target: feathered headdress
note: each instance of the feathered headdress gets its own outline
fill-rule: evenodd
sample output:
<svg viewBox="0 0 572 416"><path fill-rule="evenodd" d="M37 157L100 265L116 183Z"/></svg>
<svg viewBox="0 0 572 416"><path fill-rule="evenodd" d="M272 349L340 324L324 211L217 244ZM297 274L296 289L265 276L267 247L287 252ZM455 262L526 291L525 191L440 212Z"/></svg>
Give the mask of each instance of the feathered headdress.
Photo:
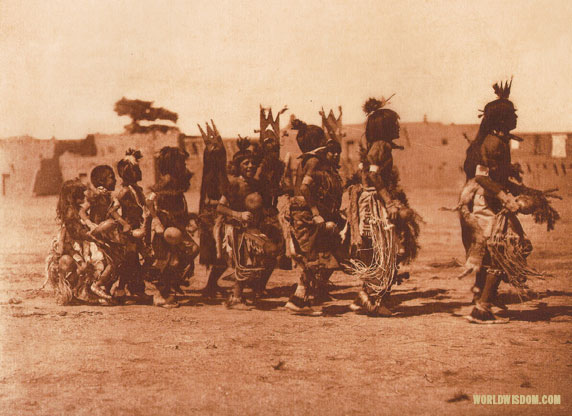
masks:
<svg viewBox="0 0 572 416"><path fill-rule="evenodd" d="M132 165L138 164L140 160L143 156L140 150L132 149L134 148L130 148L126 151L124 159L122 159Z"/></svg>
<svg viewBox="0 0 572 416"><path fill-rule="evenodd" d="M238 152L242 152L247 150L250 145L250 139L247 137L242 137L239 133L237 141Z"/></svg>
<svg viewBox="0 0 572 416"><path fill-rule="evenodd" d="M500 99L508 99L510 95L510 92L513 78L512 75L510 81L505 81L503 86L503 82L497 83L494 84L493 87L495 93L498 97Z"/></svg>
<svg viewBox="0 0 572 416"><path fill-rule="evenodd" d="M479 110L480 114L477 117L482 118L488 106L492 103L501 102L498 100L505 100L504 102L508 101L510 95L513 78L512 75L510 81L501 82L497 82L492 86L494 91L498 98L498 99L490 103L488 103L484 110Z"/></svg>
<svg viewBox="0 0 572 416"><path fill-rule="evenodd" d="M141 176L142 174L139 165L139 161L143 156L140 150L129 148L126 152L124 157L117 163L117 170L118 174L122 179L124 184L127 183L132 184L141 180Z"/></svg>
<svg viewBox="0 0 572 416"><path fill-rule="evenodd" d="M238 150L233 156L232 163L236 172L238 172L240 163L246 159L250 158L254 159L255 155L251 149L250 150L251 144L251 140L247 137L243 137L239 135L236 143Z"/></svg>
<svg viewBox="0 0 572 416"><path fill-rule="evenodd" d="M368 115L386 106L394 95L395 95L395 93L390 96L390 97L386 99L383 97L379 100L373 97L369 98L363 105L362 108L364 112Z"/></svg>
<svg viewBox="0 0 572 416"><path fill-rule="evenodd" d="M367 100L362 107L367 116L365 136L368 143L372 143L382 139L390 143L399 137L399 115L394 111L388 108L384 108L395 94L393 94L388 98L381 97L381 101L372 97Z"/></svg>

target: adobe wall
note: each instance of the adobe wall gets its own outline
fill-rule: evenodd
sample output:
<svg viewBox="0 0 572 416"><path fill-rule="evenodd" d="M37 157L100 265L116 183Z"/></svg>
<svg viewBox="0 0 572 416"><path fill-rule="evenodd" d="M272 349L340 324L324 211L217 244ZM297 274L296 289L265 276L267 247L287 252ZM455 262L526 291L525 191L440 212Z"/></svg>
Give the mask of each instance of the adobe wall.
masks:
<svg viewBox="0 0 572 416"><path fill-rule="evenodd" d="M124 157L126 151L130 148L137 149L142 152L143 156L140 162L140 166L142 171L142 186L146 189L155 182L154 158L161 148L165 146L178 146L178 132L163 133L155 132L157 133L139 134L130 135L126 134L110 135L94 134L97 151L95 156L87 157L67 152L60 156L60 166L64 180L72 179L77 177L81 174L89 175L92 169L97 165L106 164L112 166L115 171L117 163L120 159ZM118 177L118 184L121 182Z"/></svg>
<svg viewBox="0 0 572 416"><path fill-rule="evenodd" d="M465 137L472 139L476 134L479 125L446 125L439 123L401 123L401 137L396 142L406 148L394 151L394 158L405 190L421 188L438 189L443 188L460 189L465 180L462 167L468 142ZM163 146L178 146L179 131L174 131L167 133L93 135L97 151L96 156L82 156L76 153L65 152L58 158L63 180L72 179L83 173L87 175L97 164L109 164L115 169L117 163L130 147L141 150L144 156L140 163L143 171L143 185L146 189L155 181L154 157ZM521 163L526 184L539 189L558 187L564 195L572 195L572 134L555 133L565 138L565 157L552 157L553 133L516 133L525 140L512 150L513 162ZM40 140L27 136L0 140L0 197L3 189L8 196L32 195L35 175L40 168L41 159L51 159L54 155L56 140ZM348 177L355 171L359 162L359 143L364 140L364 124L345 125L342 147L342 175ZM184 141L186 149L189 153L188 167L194 174L191 184L191 190L200 190L204 144L201 137L186 136ZM296 141L296 131L283 129L281 140L283 157L290 152L294 168L300 154ZM224 139L229 161L236 150L236 139Z"/></svg>
<svg viewBox="0 0 572 416"><path fill-rule="evenodd" d="M33 190L34 179L40 167L41 160L51 158L54 152L55 140L42 140L33 138L29 136L22 136L10 138L0 140L0 198L4 192L7 197L25 195L31 195Z"/></svg>
<svg viewBox="0 0 572 416"><path fill-rule="evenodd" d="M468 141L474 138L478 130L478 125L462 125L421 122L419 123L401 123L400 139L395 142L403 146L405 150L393 150L394 160L399 170L402 183L405 189L461 189L465 181L463 167ZM551 156L552 148L552 134L519 133L525 140L518 149L512 149L513 163L521 163L524 170L524 180L527 185L540 189L558 187L565 194L572 194L572 182L569 177L572 170L572 138L568 137L566 144L567 158L555 158ZM341 169L342 175L346 178L356 171L359 163L359 145L364 139L365 124L356 124L343 126L345 135L342 141ZM202 169L202 156L204 145L200 136L186 140L186 149L190 154L191 166L196 178L193 184L194 189L199 189ZM281 135L281 154L283 158L290 152L294 168L300 154L296 140L297 130L283 129ZM230 159L236 150L235 139L224 139L227 150L227 158Z"/></svg>

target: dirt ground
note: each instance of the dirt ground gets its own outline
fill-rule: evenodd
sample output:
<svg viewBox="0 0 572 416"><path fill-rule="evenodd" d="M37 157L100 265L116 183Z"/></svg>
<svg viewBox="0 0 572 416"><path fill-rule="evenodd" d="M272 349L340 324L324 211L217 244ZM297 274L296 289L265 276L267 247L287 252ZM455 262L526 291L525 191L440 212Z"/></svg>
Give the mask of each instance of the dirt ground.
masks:
<svg viewBox="0 0 572 416"><path fill-rule="evenodd" d="M424 216L420 256L410 268L411 279L395 289L392 298L395 317L373 318L350 313L348 307L360 284L347 275L335 274L332 279L334 300L324 305L324 317L291 316L283 307L299 271L276 271L270 281L270 297L262 302L260 309L248 311L227 310L220 299L207 302L198 292L206 280L205 270L199 266L191 288L182 299L185 305L171 310L142 305L105 307L85 306L56 306L50 289L38 291L44 279L44 260L55 230L55 198L0 200L0 414L35 415L78 414L86 415L241 414L315 415L422 414L572 414L572 271L572 219L568 199L556 204L563 218L553 233L527 219L523 222L535 247L530 264L554 276L530 282L531 295L522 302L506 285L501 286L511 322L506 325L473 325L461 318L470 311L472 278L458 279L454 259L464 260L456 214L438 211L440 205L454 206L457 192L410 192L411 203ZM473 394L560 394L561 405L474 405Z"/></svg>

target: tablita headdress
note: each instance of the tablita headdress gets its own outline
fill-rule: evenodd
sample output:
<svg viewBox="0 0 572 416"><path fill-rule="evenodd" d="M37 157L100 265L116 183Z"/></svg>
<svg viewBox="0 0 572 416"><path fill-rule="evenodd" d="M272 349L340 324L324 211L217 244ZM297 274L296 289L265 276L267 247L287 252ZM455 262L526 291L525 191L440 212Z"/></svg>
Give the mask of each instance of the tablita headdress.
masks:
<svg viewBox="0 0 572 416"><path fill-rule="evenodd" d="M322 128L326 133L329 140L334 140L340 142L344 134L342 131L342 108L343 107L339 106L339 115L337 119L332 109L331 108L326 118L325 112L323 106L319 113L322 119Z"/></svg>
<svg viewBox="0 0 572 416"><path fill-rule="evenodd" d="M206 121L206 134L199 124L197 124L205 145L209 151L213 150L216 148L224 147L221 136L216 127L213 120L211 119L212 129Z"/></svg>
<svg viewBox="0 0 572 416"><path fill-rule="evenodd" d="M273 117L272 108L265 108L260 105L260 130L256 131L260 133L260 144L266 143L269 139L279 145L280 143L280 115L287 111L288 107L286 106L281 110L277 113L276 118Z"/></svg>

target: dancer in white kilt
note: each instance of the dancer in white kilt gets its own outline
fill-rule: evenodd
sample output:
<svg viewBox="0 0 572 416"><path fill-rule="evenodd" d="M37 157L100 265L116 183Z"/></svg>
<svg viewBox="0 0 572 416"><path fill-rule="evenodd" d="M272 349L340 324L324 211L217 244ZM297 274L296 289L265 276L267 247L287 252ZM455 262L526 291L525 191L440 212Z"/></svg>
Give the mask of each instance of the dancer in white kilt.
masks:
<svg viewBox="0 0 572 416"><path fill-rule="evenodd" d="M506 309L497 296L499 284L503 280L520 290L524 289L527 278L541 274L527 265L526 259L533 249L517 217L517 213L534 214L536 222L546 222L550 231L560 216L550 205L547 198L555 196L550 192L543 192L528 188L522 184L518 166L511 163L510 140L523 140L509 132L516 127L517 117L513 103L508 100L512 82L493 86L498 98L485 106L480 127L477 136L469 146L464 167L468 179L461 195L459 206L463 241L467 254L466 270L461 276L476 272L476 279L473 288L475 305L469 317L470 321L480 323L494 323L507 321L496 317L492 309L494 305Z"/></svg>

